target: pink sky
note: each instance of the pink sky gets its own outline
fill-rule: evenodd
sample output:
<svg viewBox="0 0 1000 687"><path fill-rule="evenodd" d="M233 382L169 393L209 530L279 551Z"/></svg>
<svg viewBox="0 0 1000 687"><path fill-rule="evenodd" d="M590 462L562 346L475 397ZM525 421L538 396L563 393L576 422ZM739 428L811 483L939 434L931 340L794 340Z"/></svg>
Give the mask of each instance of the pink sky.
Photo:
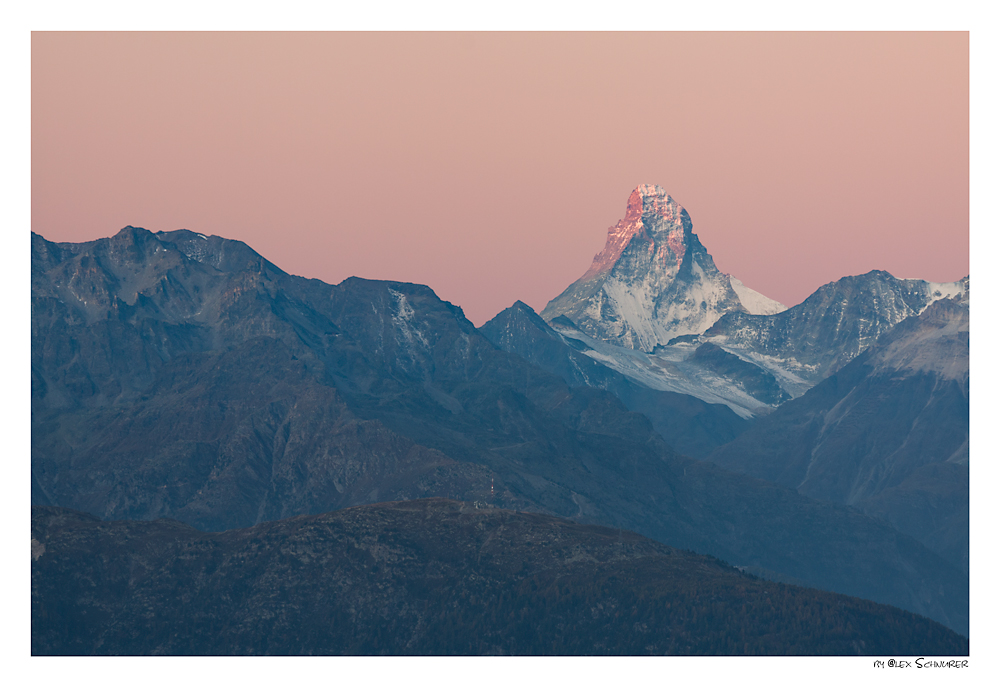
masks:
<svg viewBox="0 0 1000 687"><path fill-rule="evenodd" d="M129 223L155 231L181 228L243 240L288 272L336 283L351 275L428 284L479 325L519 298L538 310L586 271L637 183L659 184L688 210L700 238L721 269L768 296L794 306L824 282L874 269L935 281L953 281L969 273L969 45L967 33L340 33L306 34L34 33L32 40L32 228L52 241L83 241L111 235Z"/></svg>

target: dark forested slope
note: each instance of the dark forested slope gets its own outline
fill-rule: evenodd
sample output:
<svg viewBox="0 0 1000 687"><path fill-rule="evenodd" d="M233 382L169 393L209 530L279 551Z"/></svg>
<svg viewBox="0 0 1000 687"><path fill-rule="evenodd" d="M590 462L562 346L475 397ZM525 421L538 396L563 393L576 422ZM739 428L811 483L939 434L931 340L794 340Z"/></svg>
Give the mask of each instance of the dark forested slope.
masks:
<svg viewBox="0 0 1000 687"><path fill-rule="evenodd" d="M322 515L304 516L222 533L204 533L175 521L103 522L83 513L48 507L32 508L32 654L704 654L967 655L968 640L930 620L868 601L752 578L713 558L673 549L626 531L582 525L544 515L474 508L468 503L433 499L356 507Z"/></svg>

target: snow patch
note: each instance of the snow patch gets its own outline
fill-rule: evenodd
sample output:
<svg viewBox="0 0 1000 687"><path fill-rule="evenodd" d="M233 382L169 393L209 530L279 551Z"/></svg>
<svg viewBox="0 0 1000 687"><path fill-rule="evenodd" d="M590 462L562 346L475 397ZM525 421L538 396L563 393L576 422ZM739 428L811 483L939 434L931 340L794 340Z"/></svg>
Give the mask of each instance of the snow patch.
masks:
<svg viewBox="0 0 1000 687"><path fill-rule="evenodd" d="M738 279L730 275L730 285L736 293L741 303L751 315L773 315L784 311L788 309L786 306L755 291L747 287Z"/></svg>
<svg viewBox="0 0 1000 687"><path fill-rule="evenodd" d="M930 282L919 279L904 279L903 282L915 290L924 290L926 299L922 307L915 311L910 310L902 319L912 314L921 314L934 302L944 299L953 299L959 297L967 297L967 290L966 279L946 283Z"/></svg>
<svg viewBox="0 0 1000 687"><path fill-rule="evenodd" d="M928 305L937 300L954 298L965 295L966 289L963 281L955 281L957 282L945 283L925 282L928 296Z"/></svg>
<svg viewBox="0 0 1000 687"><path fill-rule="evenodd" d="M397 312L392 318L395 325L398 330L402 335L403 339L408 346L412 346L416 340L426 349L429 349L429 344L423 334L413 324L414 311L404 294L389 288L388 291L395 299L397 303Z"/></svg>

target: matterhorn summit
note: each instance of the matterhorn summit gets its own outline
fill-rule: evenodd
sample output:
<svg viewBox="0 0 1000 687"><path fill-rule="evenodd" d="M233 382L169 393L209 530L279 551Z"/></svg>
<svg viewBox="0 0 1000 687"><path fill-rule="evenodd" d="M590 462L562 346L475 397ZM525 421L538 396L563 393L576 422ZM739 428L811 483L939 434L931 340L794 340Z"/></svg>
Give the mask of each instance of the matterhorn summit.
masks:
<svg viewBox="0 0 1000 687"><path fill-rule="evenodd" d="M694 233L688 212L659 186L640 185L631 193L624 218L609 229L605 247L596 256L586 273L546 306L541 315L547 322L564 315L580 330L594 338L630 348L650 352L658 345L665 345L680 336L701 334L729 311L765 315L784 311L786 307L758 293L718 270L712 258Z"/></svg>

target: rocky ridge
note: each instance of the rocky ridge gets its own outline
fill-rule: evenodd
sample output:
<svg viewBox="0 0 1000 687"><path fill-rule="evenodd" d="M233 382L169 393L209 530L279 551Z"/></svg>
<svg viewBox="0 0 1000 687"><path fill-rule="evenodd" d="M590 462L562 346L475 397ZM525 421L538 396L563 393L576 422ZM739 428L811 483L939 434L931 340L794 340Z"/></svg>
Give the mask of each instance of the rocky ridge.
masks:
<svg viewBox="0 0 1000 687"><path fill-rule="evenodd" d="M884 271L874 270L863 275L845 277L820 287L801 304L777 314L766 316L729 312L704 333L701 340L713 343L776 372L792 375L809 384L814 384L840 369L875 342L879 336L907 318L920 313L935 301L962 296L968 292L968 277L953 283L942 284L913 279L898 279Z"/></svg>

